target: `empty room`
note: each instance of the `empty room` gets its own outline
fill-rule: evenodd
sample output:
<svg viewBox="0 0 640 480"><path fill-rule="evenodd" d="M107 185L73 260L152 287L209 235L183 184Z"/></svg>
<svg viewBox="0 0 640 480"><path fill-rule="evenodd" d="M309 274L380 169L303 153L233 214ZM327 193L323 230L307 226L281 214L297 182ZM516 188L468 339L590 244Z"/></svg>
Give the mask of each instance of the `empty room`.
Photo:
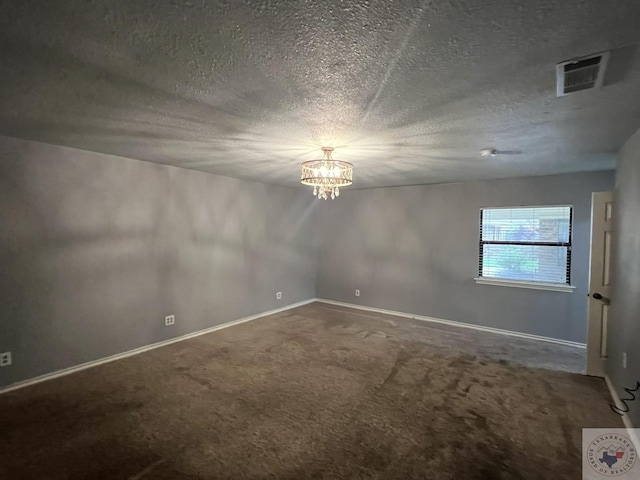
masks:
<svg viewBox="0 0 640 480"><path fill-rule="evenodd" d="M6 0L0 6L0 480L409 479L640 479L640 162L640 2L592 0L239 1Z"/></svg>

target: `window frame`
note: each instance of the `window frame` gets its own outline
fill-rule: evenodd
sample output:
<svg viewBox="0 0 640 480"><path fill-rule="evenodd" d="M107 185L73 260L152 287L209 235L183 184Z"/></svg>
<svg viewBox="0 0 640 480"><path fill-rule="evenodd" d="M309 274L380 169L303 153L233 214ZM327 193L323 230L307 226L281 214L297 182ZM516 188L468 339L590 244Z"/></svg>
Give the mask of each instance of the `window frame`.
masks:
<svg viewBox="0 0 640 480"><path fill-rule="evenodd" d="M547 205L527 205L488 207L482 207L479 209L478 242L478 275L474 279L476 283L481 284L556 291L567 292L572 292L576 288L571 283L572 250L573 238L573 230L574 206L570 204L551 204ZM547 282L531 280L524 280L495 277L483 277L482 273L484 257L483 253L484 245L522 245L567 247L566 282ZM485 210L536 208L557 208L560 207L569 207L569 231L568 242L531 242L500 240L482 240L483 228L483 214Z"/></svg>

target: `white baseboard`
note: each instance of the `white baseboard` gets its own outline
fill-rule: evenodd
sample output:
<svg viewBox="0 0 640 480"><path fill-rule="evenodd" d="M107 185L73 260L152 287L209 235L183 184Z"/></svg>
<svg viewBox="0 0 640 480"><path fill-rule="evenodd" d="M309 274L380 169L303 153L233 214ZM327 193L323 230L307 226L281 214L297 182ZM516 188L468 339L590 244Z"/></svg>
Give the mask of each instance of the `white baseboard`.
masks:
<svg viewBox="0 0 640 480"><path fill-rule="evenodd" d="M215 326L202 330L166 340L131 350L93 361L88 362L78 365L46 374L0 388L0 394L15 390L64 376L100 365L135 355L151 350L226 328L251 321L314 302L317 299L313 298L268 311Z"/></svg>
<svg viewBox="0 0 640 480"><path fill-rule="evenodd" d="M615 405L617 407L624 410L624 405L621 400L619 395L609 377L605 374L605 380ZM622 417L623 422L626 428L630 430L632 435L635 435L634 428L628 415L625 412ZM632 439L637 447L640 448L640 439L636 436Z"/></svg>
<svg viewBox="0 0 640 480"><path fill-rule="evenodd" d="M317 301L319 302L385 314L403 317L428 322L444 324L456 327L465 328L526 339L558 344L585 349L587 344L565 340L506 330L442 319L383 309L318 298Z"/></svg>
<svg viewBox="0 0 640 480"><path fill-rule="evenodd" d="M523 338L559 344L581 348L586 348L585 344L546 337L481 326L459 322L382 309L318 298L314 298L288 305L283 307L233 321L188 334L152 344L118 354L64 369L12 384L0 389L1 394L74 373L83 370L145 352L157 348L229 327L311 303L316 302L314 301L362 310L397 316L458 327Z"/></svg>

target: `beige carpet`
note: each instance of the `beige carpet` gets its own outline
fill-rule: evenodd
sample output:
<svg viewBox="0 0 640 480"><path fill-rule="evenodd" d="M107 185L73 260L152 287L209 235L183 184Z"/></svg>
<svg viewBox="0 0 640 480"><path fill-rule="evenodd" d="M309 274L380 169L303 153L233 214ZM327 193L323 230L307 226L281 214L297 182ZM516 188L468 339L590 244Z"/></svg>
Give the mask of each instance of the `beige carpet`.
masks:
<svg viewBox="0 0 640 480"><path fill-rule="evenodd" d="M566 365L582 354L566 347L453 328L315 303L0 396L0 479L36 479L201 479L581 479L581 427L622 427L621 420L607 407L610 400L604 381L575 374L522 366L534 363Z"/></svg>

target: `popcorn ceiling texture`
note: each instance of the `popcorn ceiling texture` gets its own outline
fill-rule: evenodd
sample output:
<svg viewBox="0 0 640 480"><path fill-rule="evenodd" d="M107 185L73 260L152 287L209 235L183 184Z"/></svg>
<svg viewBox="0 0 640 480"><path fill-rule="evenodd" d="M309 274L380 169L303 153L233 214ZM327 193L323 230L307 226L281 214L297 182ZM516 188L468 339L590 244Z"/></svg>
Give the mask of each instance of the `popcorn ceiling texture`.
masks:
<svg viewBox="0 0 640 480"><path fill-rule="evenodd" d="M399 185L612 169L615 165L615 153L640 124L640 64L635 46L640 40L640 1L547 1L471 0L379 2L367 1L238 1L100 0L24 1L0 3L0 54L4 62L0 79L0 134L205 171L210 173L297 186L300 162L321 157L320 146L335 146L335 158L355 163L355 187ZM613 50L604 89L555 98L555 63L604 50ZM521 154L480 159L479 149L520 150Z"/></svg>

